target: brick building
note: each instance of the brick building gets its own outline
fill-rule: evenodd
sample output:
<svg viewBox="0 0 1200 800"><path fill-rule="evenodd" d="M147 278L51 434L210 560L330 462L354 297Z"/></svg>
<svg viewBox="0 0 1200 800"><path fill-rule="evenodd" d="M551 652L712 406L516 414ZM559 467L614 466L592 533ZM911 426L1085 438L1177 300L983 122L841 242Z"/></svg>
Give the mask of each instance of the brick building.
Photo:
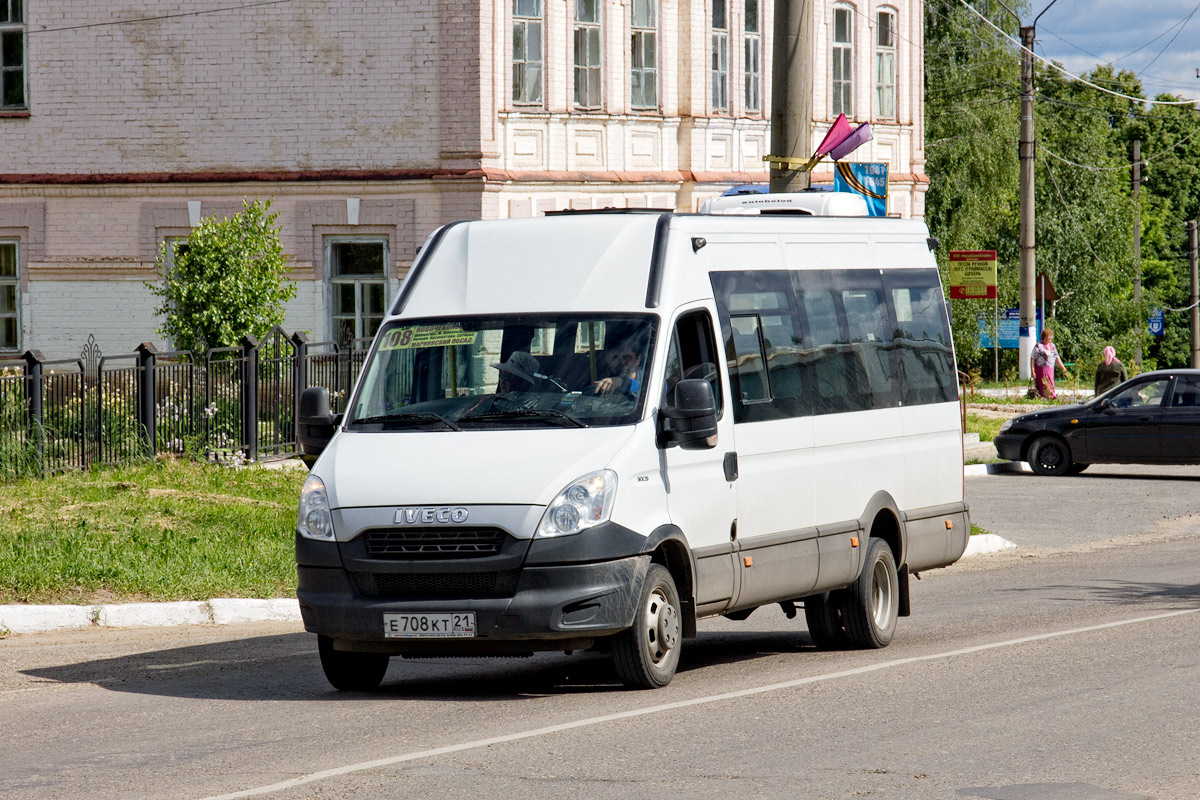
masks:
<svg viewBox="0 0 1200 800"><path fill-rule="evenodd" d="M287 329L307 330L312 340L369 334L427 234L453 219L526 216L564 207L673 207L687 212L734 183L766 181L762 156L768 154L772 4L769 0L436 0L427 1L242 0L133 0L115 5L62 0L0 0L0 353L39 348L50 357L75 356L91 332L109 353L147 341L162 344L147 288L160 244L185 235L200 217L239 210L243 198L273 198L299 294L288 306ZM923 213L922 8L915 0L814 0L814 135L818 138L840 110L854 121L871 121L877 138L854 158L891 164L889 212L909 217ZM827 167L814 181L832 180Z"/></svg>

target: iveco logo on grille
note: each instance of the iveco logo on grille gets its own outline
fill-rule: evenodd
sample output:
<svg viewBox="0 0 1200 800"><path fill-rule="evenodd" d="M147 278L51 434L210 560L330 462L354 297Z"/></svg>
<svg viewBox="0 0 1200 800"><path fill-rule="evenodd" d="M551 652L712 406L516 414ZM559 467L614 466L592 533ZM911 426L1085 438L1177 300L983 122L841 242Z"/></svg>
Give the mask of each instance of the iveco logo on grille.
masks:
<svg viewBox="0 0 1200 800"><path fill-rule="evenodd" d="M403 525L420 524L438 524L463 523L468 519L469 513L467 508L444 506L440 507L411 507L397 509L395 516L395 524Z"/></svg>

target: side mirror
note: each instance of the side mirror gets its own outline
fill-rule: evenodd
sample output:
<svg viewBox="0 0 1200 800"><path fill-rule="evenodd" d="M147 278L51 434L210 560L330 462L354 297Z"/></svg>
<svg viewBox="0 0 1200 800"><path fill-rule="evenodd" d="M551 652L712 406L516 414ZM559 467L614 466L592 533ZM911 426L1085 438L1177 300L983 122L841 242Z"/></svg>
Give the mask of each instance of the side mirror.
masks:
<svg viewBox="0 0 1200 800"><path fill-rule="evenodd" d="M683 379L675 386L672 406L659 408L659 443L661 447L679 446L687 450L709 449L716 446L717 427L716 404L712 388L708 381L701 379Z"/></svg>
<svg viewBox="0 0 1200 800"><path fill-rule="evenodd" d="M1098 410L1102 411L1106 411L1112 408L1112 404L1110 398L1104 398L1099 402L1098 406Z"/></svg>
<svg viewBox="0 0 1200 800"><path fill-rule="evenodd" d="M307 466L311 467L332 438L336 429L337 417L331 413L329 389L322 387L310 387L303 391L300 398L297 442L301 451L301 458Z"/></svg>

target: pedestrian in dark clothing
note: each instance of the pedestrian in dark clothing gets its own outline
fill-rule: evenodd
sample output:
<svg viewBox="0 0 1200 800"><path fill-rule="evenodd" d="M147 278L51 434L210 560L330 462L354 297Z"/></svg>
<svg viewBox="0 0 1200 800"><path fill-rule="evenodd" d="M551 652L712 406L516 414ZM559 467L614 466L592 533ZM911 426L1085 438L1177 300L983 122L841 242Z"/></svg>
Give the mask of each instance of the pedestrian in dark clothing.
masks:
<svg viewBox="0 0 1200 800"><path fill-rule="evenodd" d="M1097 367L1095 374L1095 394L1100 395L1128 379L1126 368L1116 357L1114 346L1106 346L1104 350L1104 362Z"/></svg>

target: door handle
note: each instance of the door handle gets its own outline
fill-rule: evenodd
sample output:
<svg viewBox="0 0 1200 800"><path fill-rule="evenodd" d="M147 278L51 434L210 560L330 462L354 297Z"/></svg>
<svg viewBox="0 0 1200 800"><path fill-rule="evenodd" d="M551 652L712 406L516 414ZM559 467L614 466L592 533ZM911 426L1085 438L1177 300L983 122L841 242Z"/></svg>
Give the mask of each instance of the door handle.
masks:
<svg viewBox="0 0 1200 800"><path fill-rule="evenodd" d="M728 452L724 455L723 464L724 473L727 482L731 482L736 481L739 475L738 470L738 458L736 452Z"/></svg>

